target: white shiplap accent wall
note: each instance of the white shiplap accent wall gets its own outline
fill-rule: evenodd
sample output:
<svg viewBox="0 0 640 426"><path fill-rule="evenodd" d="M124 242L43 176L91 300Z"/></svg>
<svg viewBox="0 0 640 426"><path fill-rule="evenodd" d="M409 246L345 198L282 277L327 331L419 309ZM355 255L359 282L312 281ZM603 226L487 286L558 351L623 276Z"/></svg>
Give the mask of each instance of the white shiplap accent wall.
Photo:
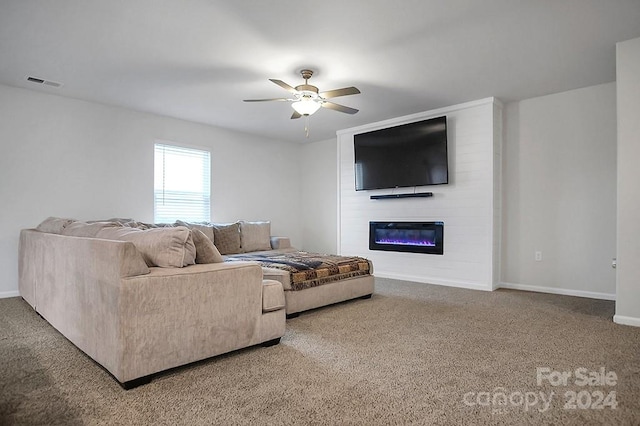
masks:
<svg viewBox="0 0 640 426"><path fill-rule="evenodd" d="M338 132L338 253L365 256L373 261L375 275L385 277L437 284L488 290L493 290L499 281L500 225L500 151L502 130L500 102L491 98L370 124ZM400 188L393 190L355 191L353 135L435 117L447 115L449 170L449 184L415 188L416 192L431 191L434 197L379 200L371 200L369 195L413 192L414 188ZM368 250L369 221L444 221L444 256L435 255L373 251Z"/></svg>

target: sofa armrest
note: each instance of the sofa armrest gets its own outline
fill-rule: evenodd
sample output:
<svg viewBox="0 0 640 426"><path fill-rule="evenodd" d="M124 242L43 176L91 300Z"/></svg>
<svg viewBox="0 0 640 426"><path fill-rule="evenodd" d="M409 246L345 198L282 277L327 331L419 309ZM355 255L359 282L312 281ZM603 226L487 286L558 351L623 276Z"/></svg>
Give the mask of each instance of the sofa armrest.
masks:
<svg viewBox="0 0 640 426"><path fill-rule="evenodd" d="M263 312L272 312L285 308L285 299L282 284L278 281L274 280L264 279L262 289L262 301L263 303L262 308Z"/></svg>
<svg viewBox="0 0 640 426"><path fill-rule="evenodd" d="M60 235L22 229L20 237L19 258L19 292L31 306L56 329L87 354L111 371L119 364L121 318L120 309L122 280L148 275L150 270L133 244L129 242Z"/></svg>
<svg viewBox="0 0 640 426"><path fill-rule="evenodd" d="M44 313L39 309L40 301L45 301L44 305L49 306L52 297L61 303L59 314L65 311L64 304L70 301L64 295L71 288L77 286L83 289L81 296L88 296L89 290L86 283L108 284L117 287L120 279L149 273L149 269L133 243L82 237L66 236L42 232L32 229L23 229L20 234L19 247L19 290L22 297L36 310L46 317ZM108 290L98 288L103 295ZM78 303L87 303L88 299L83 299Z"/></svg>
<svg viewBox="0 0 640 426"><path fill-rule="evenodd" d="M123 382L241 348L261 343L261 318L263 314L263 285L262 270L258 264L253 262L226 262L211 264L197 264L182 268L151 268L151 274L123 279L120 302L121 334L121 361L114 375Z"/></svg>
<svg viewBox="0 0 640 426"><path fill-rule="evenodd" d="M289 238L287 237L271 236L270 238L271 244L271 248L275 250L280 249L292 248L291 247L291 243Z"/></svg>

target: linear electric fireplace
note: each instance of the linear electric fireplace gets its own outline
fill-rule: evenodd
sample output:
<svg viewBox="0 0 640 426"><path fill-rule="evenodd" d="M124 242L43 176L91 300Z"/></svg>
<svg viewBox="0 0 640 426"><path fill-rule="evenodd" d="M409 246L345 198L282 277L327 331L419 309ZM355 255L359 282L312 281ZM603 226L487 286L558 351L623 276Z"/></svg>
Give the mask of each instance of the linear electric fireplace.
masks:
<svg viewBox="0 0 640 426"><path fill-rule="evenodd" d="M434 254L443 255L443 234L444 222L370 222L370 227L369 250L376 250Z"/></svg>

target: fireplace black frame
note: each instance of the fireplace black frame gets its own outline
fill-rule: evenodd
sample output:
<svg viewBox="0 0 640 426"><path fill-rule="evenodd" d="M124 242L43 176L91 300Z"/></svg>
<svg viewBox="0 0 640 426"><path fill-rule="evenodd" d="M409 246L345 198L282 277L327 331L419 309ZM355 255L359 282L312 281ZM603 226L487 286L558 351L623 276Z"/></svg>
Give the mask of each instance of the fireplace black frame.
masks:
<svg viewBox="0 0 640 426"><path fill-rule="evenodd" d="M369 223L369 250L375 250L401 252L405 252L440 255L444 255L444 222L387 222L373 221ZM435 246L388 244L384 244L376 242L376 229L423 230L429 230L434 231Z"/></svg>

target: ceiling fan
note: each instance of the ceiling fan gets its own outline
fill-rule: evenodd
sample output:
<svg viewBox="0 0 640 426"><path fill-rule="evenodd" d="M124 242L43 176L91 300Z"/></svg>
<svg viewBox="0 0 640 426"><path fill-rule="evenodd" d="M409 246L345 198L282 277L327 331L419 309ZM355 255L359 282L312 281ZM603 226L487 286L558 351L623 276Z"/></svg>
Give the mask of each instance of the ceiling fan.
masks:
<svg viewBox="0 0 640 426"><path fill-rule="evenodd" d="M358 112L358 109L348 107L326 100L341 96L352 95L362 93L355 87L349 87L322 92L315 86L308 84L308 80L313 76L313 71L308 69L303 69L300 72L306 83L293 87L280 80L274 79L268 79L283 88L292 94L292 98L252 99L243 101L248 102L281 101L292 102L292 106L294 111L290 119L296 119L305 116L311 115L322 107L349 114L354 114Z"/></svg>

